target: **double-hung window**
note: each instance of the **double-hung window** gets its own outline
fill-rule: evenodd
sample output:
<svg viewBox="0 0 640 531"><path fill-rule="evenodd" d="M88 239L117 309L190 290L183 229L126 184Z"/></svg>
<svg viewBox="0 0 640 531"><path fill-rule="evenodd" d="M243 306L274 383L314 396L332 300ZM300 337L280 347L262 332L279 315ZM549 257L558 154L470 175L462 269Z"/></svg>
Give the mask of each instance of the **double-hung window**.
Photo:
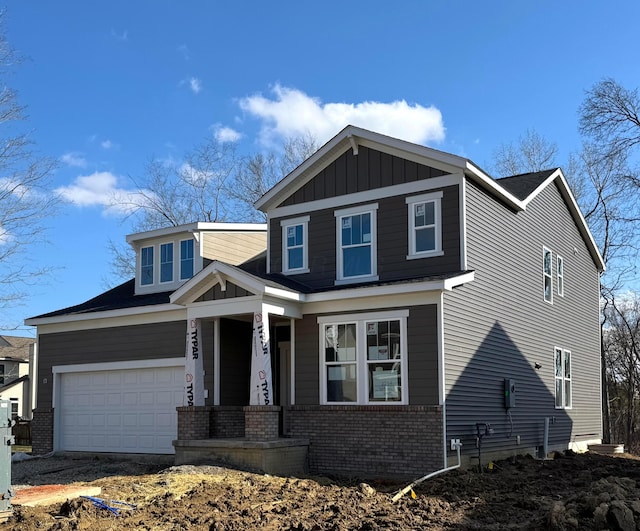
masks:
<svg viewBox="0 0 640 531"><path fill-rule="evenodd" d="M194 240L192 239L180 241L180 279L185 280L193 277L194 271Z"/></svg>
<svg viewBox="0 0 640 531"><path fill-rule="evenodd" d="M149 285L153 284L154 280L154 247L143 247L141 250L140 260L141 268L141 278L140 276L141 285Z"/></svg>
<svg viewBox="0 0 640 531"><path fill-rule="evenodd" d="M173 282L173 243L160 244L160 283Z"/></svg>
<svg viewBox="0 0 640 531"><path fill-rule="evenodd" d="M436 256L442 255L441 200L443 195L440 191L406 198L406 203L408 207L409 249L408 259Z"/></svg>
<svg viewBox="0 0 640 531"><path fill-rule="evenodd" d="M543 247L543 279L544 299L546 302L553 303L553 291L552 268L552 253L550 249Z"/></svg>
<svg viewBox="0 0 640 531"><path fill-rule="evenodd" d="M361 314L336 316L319 317L320 335L321 404L407 404L406 380L407 358L406 323L408 311L400 310L366 315Z"/></svg>
<svg viewBox="0 0 640 531"><path fill-rule="evenodd" d="M309 216L304 216L299 218L283 220L281 221L282 233L282 272L286 274L293 274L309 272L308 261L308 230Z"/></svg>
<svg viewBox="0 0 640 531"><path fill-rule="evenodd" d="M335 212L337 232L336 236L337 244L337 283L377 280L376 214L378 204L344 209Z"/></svg>
<svg viewBox="0 0 640 531"><path fill-rule="evenodd" d="M571 361L571 352L555 347L555 407L565 409L572 407L572 384Z"/></svg>
<svg viewBox="0 0 640 531"><path fill-rule="evenodd" d="M564 262L562 257L558 256L557 257L557 292L560 297L564 296Z"/></svg>

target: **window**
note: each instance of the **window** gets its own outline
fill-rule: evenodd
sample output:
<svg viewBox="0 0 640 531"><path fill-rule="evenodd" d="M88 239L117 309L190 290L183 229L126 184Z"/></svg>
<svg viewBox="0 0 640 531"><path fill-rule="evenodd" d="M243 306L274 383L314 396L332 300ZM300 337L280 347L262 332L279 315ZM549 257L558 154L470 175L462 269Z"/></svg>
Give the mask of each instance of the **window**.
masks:
<svg viewBox="0 0 640 531"><path fill-rule="evenodd" d="M377 280L376 237L376 212L378 204L336 211L337 227L337 283L363 280Z"/></svg>
<svg viewBox="0 0 640 531"><path fill-rule="evenodd" d="M4 364L0 364L0 385L4 384L5 382L5 368Z"/></svg>
<svg viewBox="0 0 640 531"><path fill-rule="evenodd" d="M419 258L442 255L441 218L441 204L442 192L436 192L407 198L406 202L408 206L409 250L408 259Z"/></svg>
<svg viewBox="0 0 640 531"><path fill-rule="evenodd" d="M366 315L361 314L349 316L319 317L320 330L321 382L321 404L407 404L407 393L402 384L406 381L406 320L408 310Z"/></svg>
<svg viewBox="0 0 640 531"><path fill-rule="evenodd" d="M11 412L11 419L15 421L18 417L19 407L19 402L17 398L10 398Z"/></svg>
<svg viewBox="0 0 640 531"><path fill-rule="evenodd" d="M571 360L571 353L567 350L563 350L559 348L555 348L555 407L564 409L572 407Z"/></svg>
<svg viewBox="0 0 640 531"><path fill-rule="evenodd" d="M543 271L544 293L544 300L551 303L553 302L552 261L552 252L544 246L543 251Z"/></svg>
<svg viewBox="0 0 640 531"><path fill-rule="evenodd" d="M141 285L148 285L153 284L154 278L154 247L145 247L141 249Z"/></svg>
<svg viewBox="0 0 640 531"><path fill-rule="evenodd" d="M173 282L173 243L167 243L160 246L160 282Z"/></svg>
<svg viewBox="0 0 640 531"><path fill-rule="evenodd" d="M564 271L563 258L557 255L557 291L559 296L564 296Z"/></svg>
<svg viewBox="0 0 640 531"><path fill-rule="evenodd" d="M193 277L194 271L194 241L191 239L187 240L182 240L180 243L180 279L183 280Z"/></svg>
<svg viewBox="0 0 640 531"><path fill-rule="evenodd" d="M281 221L283 246L282 267L282 272L292 274L309 272L308 263L308 247L307 243L308 237L308 229L309 215L303 217Z"/></svg>

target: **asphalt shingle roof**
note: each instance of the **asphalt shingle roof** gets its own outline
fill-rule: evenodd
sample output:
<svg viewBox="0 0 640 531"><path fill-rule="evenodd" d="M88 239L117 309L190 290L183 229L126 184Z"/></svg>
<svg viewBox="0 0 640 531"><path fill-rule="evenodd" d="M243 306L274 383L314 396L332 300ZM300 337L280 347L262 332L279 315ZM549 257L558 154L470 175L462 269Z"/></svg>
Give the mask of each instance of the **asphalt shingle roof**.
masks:
<svg viewBox="0 0 640 531"><path fill-rule="evenodd" d="M552 174L556 171L555 167L554 169L525 173L507 177L496 179L496 182L520 200L524 200L532 193Z"/></svg>

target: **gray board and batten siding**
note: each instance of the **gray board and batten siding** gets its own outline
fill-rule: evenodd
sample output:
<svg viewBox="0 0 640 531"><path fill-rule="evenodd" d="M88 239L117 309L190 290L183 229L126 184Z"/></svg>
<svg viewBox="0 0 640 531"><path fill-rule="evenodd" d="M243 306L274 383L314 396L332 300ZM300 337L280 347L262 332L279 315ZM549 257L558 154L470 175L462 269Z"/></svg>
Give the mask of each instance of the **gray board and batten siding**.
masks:
<svg viewBox="0 0 640 531"><path fill-rule="evenodd" d="M407 372L409 381L402 385L408 385L409 405L438 405L438 309L436 305L408 306L409 314L407 321L407 335L408 361ZM295 332L296 336L295 393L295 405L320 405L320 355L318 315L308 314L296 322ZM335 316L339 319L340 313L336 313ZM351 314L360 312L347 312Z"/></svg>
<svg viewBox="0 0 640 531"><path fill-rule="evenodd" d="M461 270L460 249L460 195L458 186L442 187L443 197L441 202L442 216L442 242L444 254L426 259L408 260L408 208L405 201L406 194L398 195L376 200L378 207L376 212L377 270L380 282L424 277ZM377 188L443 175L443 172L389 155L365 148L355 157L349 151L315 177L302 188L307 191L300 195L310 201L336 196L336 184L316 186L315 181L361 183L354 191ZM336 226L335 211L345 207L309 211L308 234L308 250L309 272L295 275L296 280L315 290L332 287L336 279ZM345 164L345 158L349 160L369 157L369 169L375 166L371 161L388 161L389 171L384 180L374 179L366 181L371 188L364 188L356 171L363 165ZM271 217L270 222L270 272L276 273L282 272L282 235L281 222L288 218ZM333 170L328 178L326 172L341 160L345 174ZM325 193L312 196L310 190L317 189ZM346 194L346 184L340 194ZM373 201L360 204L365 207ZM338 172L341 178L336 178Z"/></svg>
<svg viewBox="0 0 640 531"><path fill-rule="evenodd" d="M487 450L513 449L517 435L523 448L542 446L545 416L551 418L549 445L565 446L572 442L601 438L599 339L599 272L555 183L551 183L519 213L509 209L470 181L466 185L466 212L468 268L475 271L475 281L444 295L445 395L446 402L447 439L462 438L465 453L475 453L476 423L489 422L495 433L482 441ZM554 347L571 351L573 409L555 409ZM545 302L543 292L543 245L553 251L553 304ZM514 378L516 386L516 405L507 412L504 402L504 378ZM558 254L564 261L564 296L558 296L556 262Z"/></svg>

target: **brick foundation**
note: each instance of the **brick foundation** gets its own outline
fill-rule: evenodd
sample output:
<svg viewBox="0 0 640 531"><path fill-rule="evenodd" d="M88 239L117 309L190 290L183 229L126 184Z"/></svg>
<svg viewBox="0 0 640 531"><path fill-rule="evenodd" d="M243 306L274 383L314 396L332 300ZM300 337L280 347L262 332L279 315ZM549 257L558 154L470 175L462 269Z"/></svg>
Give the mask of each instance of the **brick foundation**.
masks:
<svg viewBox="0 0 640 531"><path fill-rule="evenodd" d="M264 441L277 439L279 435L279 421L281 406L247 406L243 408L245 419L245 439L252 441Z"/></svg>
<svg viewBox="0 0 640 531"><path fill-rule="evenodd" d="M53 451L53 436L54 412L52 408L38 408L33 411L32 428L32 453L35 455L41 455Z"/></svg>
<svg viewBox="0 0 640 531"><path fill-rule="evenodd" d="M210 436L217 438L242 438L245 434L245 415L242 406L213 406L212 411L211 431Z"/></svg>
<svg viewBox="0 0 640 531"><path fill-rule="evenodd" d="M194 440L209 439L211 431L212 406L181 406L176 408L178 417L177 422L178 438L181 440Z"/></svg>
<svg viewBox="0 0 640 531"><path fill-rule="evenodd" d="M413 477L420 476L443 467L443 441L442 408L438 406L293 406L288 408L289 436L309 439L309 468L311 473L322 474L328 473L366 477Z"/></svg>

